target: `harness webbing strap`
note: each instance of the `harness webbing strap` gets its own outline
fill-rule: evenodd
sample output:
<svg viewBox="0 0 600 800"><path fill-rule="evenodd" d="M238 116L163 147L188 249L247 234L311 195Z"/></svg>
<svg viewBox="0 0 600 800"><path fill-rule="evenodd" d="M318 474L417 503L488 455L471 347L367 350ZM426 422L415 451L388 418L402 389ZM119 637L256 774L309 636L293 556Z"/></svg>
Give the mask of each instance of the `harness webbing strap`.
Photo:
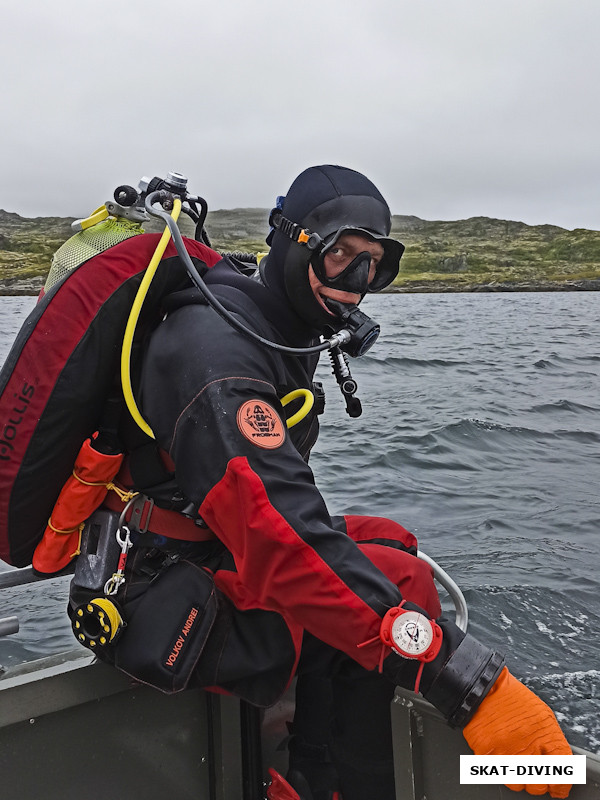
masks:
<svg viewBox="0 0 600 800"><path fill-rule="evenodd" d="M215 534L208 528L199 526L194 520L175 511L161 508L153 503L151 499L140 495L146 502L139 512L139 523L143 529L168 538L184 541L198 542L216 540ZM126 504L119 499L117 495L111 492L105 497L104 506L114 511L122 512ZM125 516L125 522L131 522L133 509L129 508Z"/></svg>

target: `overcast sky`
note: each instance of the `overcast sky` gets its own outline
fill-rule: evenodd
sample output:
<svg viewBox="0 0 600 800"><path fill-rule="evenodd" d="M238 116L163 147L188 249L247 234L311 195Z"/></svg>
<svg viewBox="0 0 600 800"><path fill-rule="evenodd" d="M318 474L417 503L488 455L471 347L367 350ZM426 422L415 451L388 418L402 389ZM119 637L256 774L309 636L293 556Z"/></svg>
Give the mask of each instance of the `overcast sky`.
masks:
<svg viewBox="0 0 600 800"><path fill-rule="evenodd" d="M379 186L395 214L413 214L426 219L460 219L476 215L600 230L600 0L279 0L196 0L192 2L133 0L110 4L78 0L28 0L3 5L0 34L2 87L0 207L26 216L51 215L85 216L108 198L119 183L136 184L143 175L164 175L169 169L187 174L193 191L206 197L210 208L269 207L304 167L320 163L336 163L362 170Z"/></svg>

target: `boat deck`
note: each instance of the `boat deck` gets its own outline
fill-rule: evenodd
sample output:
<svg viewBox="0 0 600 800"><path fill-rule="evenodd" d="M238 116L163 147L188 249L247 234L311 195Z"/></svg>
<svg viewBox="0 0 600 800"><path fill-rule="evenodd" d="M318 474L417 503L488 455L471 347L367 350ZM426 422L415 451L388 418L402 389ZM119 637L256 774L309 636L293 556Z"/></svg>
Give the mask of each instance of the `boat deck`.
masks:
<svg viewBox="0 0 600 800"><path fill-rule="evenodd" d="M286 733L285 720L290 718L292 700L288 697L267 712L262 720L246 703L194 689L168 696L136 683L105 664L97 663L87 651L80 649L8 669L0 678L0 768L3 800L62 800L79 796L89 800L104 800L112 795L122 800L164 800L165 796L185 800L263 800L263 778L269 765L285 770L284 755L277 747ZM516 794L501 786L459 785L459 754L470 752L461 733L448 728L440 714L424 700L410 692L398 691L391 706L396 757L397 797L402 800L515 800ZM570 800L600 800L600 758L586 752L588 783L573 788Z"/></svg>

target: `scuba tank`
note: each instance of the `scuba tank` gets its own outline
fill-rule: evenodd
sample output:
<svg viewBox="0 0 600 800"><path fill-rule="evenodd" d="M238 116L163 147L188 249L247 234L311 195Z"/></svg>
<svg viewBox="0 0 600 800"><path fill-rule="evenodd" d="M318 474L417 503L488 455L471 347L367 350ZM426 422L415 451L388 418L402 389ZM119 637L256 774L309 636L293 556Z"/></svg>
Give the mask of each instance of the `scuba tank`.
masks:
<svg viewBox="0 0 600 800"><path fill-rule="evenodd" d="M20 568L31 563L34 550L44 533L61 490L70 475L83 442L97 431L105 405L115 383L126 325L137 293L161 236L139 232L115 239L107 225L110 205L115 213L124 208L123 187L119 187L120 208L107 202L105 212L95 212L96 222L79 221L80 231L61 248L55 263L72 267L50 285L21 328L0 374L0 559ZM172 243L168 242L140 311L133 344L143 338L146 328L160 319L160 302L166 294L189 286L189 279ZM184 247L201 272L216 263L221 257L202 242L186 239ZM100 250L92 246L95 223L107 246ZM160 178L145 182L145 191L153 184L164 185Z"/></svg>

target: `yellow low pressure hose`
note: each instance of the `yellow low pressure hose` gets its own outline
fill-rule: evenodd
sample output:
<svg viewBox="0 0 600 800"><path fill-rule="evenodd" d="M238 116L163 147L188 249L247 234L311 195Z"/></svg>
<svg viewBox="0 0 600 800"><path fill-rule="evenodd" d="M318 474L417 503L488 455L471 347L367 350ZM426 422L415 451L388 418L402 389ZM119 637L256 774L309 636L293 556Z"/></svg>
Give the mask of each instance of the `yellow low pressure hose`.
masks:
<svg viewBox="0 0 600 800"><path fill-rule="evenodd" d="M137 291L126 326L121 353L121 379L123 392L127 407L136 424L151 438L155 438L153 431L139 410L133 394L130 369L133 339L143 303L171 236L169 228L167 225L164 231ZM287 427L291 428L302 420L310 411L314 404L314 395L309 389L299 388L285 395L281 400L283 407L297 398L303 397L304 401L300 409L286 421ZM175 197L171 216L176 223L181 209L181 201Z"/></svg>
<svg viewBox="0 0 600 800"><path fill-rule="evenodd" d="M171 236L168 226L166 226L159 242L137 291L126 326L121 353L121 380L123 392L127 407L136 424L151 438L155 438L153 431L141 414L135 400L131 383L131 355L134 335L141 311L142 306L149 289L151 283L160 263ZM171 216L176 223L181 210L181 202L180 198L175 198Z"/></svg>

